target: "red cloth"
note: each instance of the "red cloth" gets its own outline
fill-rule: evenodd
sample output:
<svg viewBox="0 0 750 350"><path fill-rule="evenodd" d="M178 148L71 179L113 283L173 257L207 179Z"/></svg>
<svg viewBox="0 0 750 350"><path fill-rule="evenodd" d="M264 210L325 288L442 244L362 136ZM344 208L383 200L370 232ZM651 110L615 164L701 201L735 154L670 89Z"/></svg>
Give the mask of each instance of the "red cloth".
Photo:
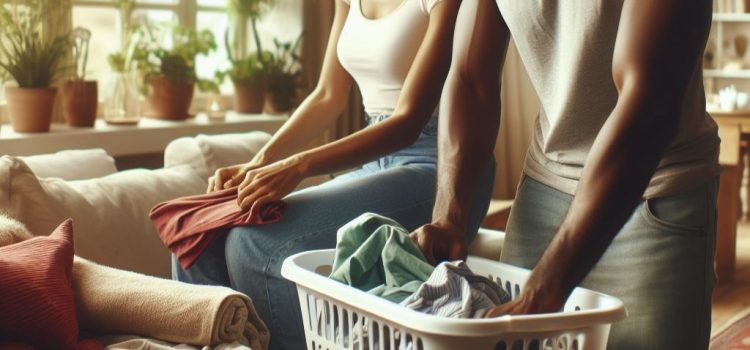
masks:
<svg viewBox="0 0 750 350"><path fill-rule="evenodd" d="M243 212L237 203L237 187L207 194L185 197L162 203L152 209L150 216L158 232L161 239L168 249L175 254L183 269L188 269L221 233L234 226L271 224L280 221L285 206L284 202L277 202L266 205L254 215L249 212Z"/></svg>
<svg viewBox="0 0 750 350"><path fill-rule="evenodd" d="M0 248L0 341L16 341L30 344L25 348L54 349L73 349L77 347L78 329L71 279L74 250L72 221L68 220L61 224L49 237L38 237ZM4 343L2 348L24 348L20 343Z"/></svg>

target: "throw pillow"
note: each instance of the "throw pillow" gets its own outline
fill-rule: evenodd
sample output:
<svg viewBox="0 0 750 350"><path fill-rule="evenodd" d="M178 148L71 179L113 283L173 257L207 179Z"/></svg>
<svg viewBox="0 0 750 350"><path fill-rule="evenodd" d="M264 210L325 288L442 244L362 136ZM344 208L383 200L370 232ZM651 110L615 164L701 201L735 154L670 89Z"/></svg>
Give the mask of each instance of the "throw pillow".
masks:
<svg viewBox="0 0 750 350"><path fill-rule="evenodd" d="M151 171L143 169L124 171L101 178L68 182L56 178L38 179L24 162L16 158L5 156L0 159L0 181L7 178L8 184L0 187L0 208L6 210L10 216L24 223L33 234L42 235L52 230L56 224L69 217L76 222L76 251L80 256L104 265L161 277L170 277L170 253L162 244L148 215L152 207L161 202L180 197L202 193L207 184L191 167L185 166Z"/></svg>
<svg viewBox="0 0 750 350"><path fill-rule="evenodd" d="M73 180L80 180L100 177L112 174L117 172L114 159L102 149L91 149L87 150L65 150L52 154L38 155L26 157L20 157L32 170L38 178L42 178L57 177L68 181Z"/></svg>
<svg viewBox="0 0 750 350"><path fill-rule="evenodd" d="M271 135L259 131L247 133L214 135L199 135L195 137L187 137L178 139L170 143L165 150L165 168L188 164L198 171L206 179L213 174L216 169L250 161L255 154L270 140Z"/></svg>
<svg viewBox="0 0 750 350"><path fill-rule="evenodd" d="M73 229L71 220L66 220L49 237L38 237L18 243L0 248L0 325L0 339L29 343L44 349L73 349L77 346L78 326L71 283L73 256Z"/></svg>

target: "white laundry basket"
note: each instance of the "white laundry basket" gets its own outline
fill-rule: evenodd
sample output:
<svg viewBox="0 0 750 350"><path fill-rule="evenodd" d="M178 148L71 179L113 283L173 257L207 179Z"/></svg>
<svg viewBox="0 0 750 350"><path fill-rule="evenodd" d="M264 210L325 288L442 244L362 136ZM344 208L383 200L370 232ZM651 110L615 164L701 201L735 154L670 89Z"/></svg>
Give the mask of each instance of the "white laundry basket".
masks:
<svg viewBox="0 0 750 350"><path fill-rule="evenodd" d="M611 324L627 317L624 305L619 299L581 288L575 289L561 313L523 316L507 316L491 319L458 319L444 318L417 312L330 279L326 277L334 260L335 250L317 250L298 254L285 259L282 269L282 275L297 285L308 350L399 350L403 349L422 350L460 349L465 350L561 350L565 349L588 350L605 349ZM469 257L467 264L475 273L485 275L498 282L515 298L521 291L530 271L482 258Z"/></svg>

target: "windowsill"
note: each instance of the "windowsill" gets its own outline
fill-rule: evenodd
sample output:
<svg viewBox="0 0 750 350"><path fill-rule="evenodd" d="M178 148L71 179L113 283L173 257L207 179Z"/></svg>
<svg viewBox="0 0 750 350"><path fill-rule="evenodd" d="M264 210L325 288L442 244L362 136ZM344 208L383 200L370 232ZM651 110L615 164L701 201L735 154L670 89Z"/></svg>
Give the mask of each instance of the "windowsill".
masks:
<svg viewBox="0 0 750 350"><path fill-rule="evenodd" d="M62 124L53 124L50 132L29 134L15 133L9 124L3 124L0 133L0 153L17 156L51 153L67 149L104 148L111 156L125 156L160 153L173 139L200 134L215 134L260 131L273 133L279 129L288 118L284 116L254 115L241 115L229 112L225 121L212 121L202 114L186 121L168 121L143 118L137 126L119 126L109 125L100 119L94 128L75 128Z"/></svg>

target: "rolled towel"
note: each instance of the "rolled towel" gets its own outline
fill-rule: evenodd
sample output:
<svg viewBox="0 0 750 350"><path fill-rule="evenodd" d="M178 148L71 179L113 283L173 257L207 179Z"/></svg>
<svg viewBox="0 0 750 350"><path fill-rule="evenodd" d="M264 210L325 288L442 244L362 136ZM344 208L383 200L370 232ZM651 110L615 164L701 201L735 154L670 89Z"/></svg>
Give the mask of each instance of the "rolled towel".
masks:
<svg viewBox="0 0 750 350"><path fill-rule="evenodd" d="M20 242L33 237L26 227L21 223L0 213L0 247L9 245Z"/></svg>
<svg viewBox="0 0 750 350"><path fill-rule="evenodd" d="M250 299L245 295L224 287L200 286L152 277L102 266L76 256L73 269L73 284L80 327L85 330L106 333L132 334L155 338L176 343L210 346L237 341L248 345L253 349L267 349L270 337L267 327L258 316Z"/></svg>

